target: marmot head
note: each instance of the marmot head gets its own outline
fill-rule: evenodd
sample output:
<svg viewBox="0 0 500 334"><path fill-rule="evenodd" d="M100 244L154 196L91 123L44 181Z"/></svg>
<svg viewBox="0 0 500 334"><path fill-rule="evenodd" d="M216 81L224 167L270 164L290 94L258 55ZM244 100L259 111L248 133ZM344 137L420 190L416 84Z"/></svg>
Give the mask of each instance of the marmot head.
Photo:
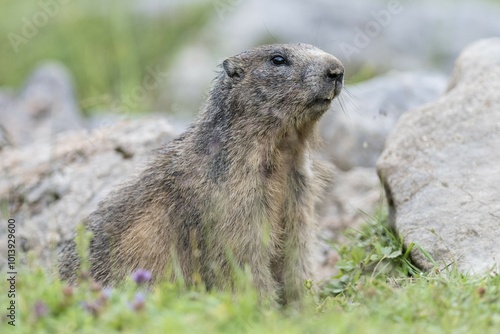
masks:
<svg viewBox="0 0 500 334"><path fill-rule="evenodd" d="M258 119L263 116L267 123L288 125L293 124L298 127L318 120L321 115L328 109L333 99L340 94L343 84L344 67L337 58L313 46L305 44L277 44L260 46L224 60L222 64L223 70L219 77L224 88L228 91L226 104L232 110L237 110L241 117L249 116Z"/></svg>

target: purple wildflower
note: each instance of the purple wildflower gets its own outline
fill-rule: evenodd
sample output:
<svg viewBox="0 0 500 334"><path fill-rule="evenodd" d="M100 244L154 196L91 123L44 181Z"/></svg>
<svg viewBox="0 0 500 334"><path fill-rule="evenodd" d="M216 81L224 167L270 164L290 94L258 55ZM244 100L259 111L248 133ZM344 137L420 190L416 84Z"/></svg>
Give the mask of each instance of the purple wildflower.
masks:
<svg viewBox="0 0 500 334"><path fill-rule="evenodd" d="M132 278L138 285L146 283L150 281L152 277L152 275L150 271L143 269L138 269L134 271L131 276Z"/></svg>
<svg viewBox="0 0 500 334"><path fill-rule="evenodd" d="M110 298L112 293L112 289L109 287L105 287L101 292L101 296L105 299L109 299Z"/></svg>
<svg viewBox="0 0 500 334"><path fill-rule="evenodd" d="M49 310L47 306L43 301L37 300L34 305L34 312L37 318L41 318L47 315Z"/></svg>
<svg viewBox="0 0 500 334"><path fill-rule="evenodd" d="M104 287L100 292L96 302L100 305L104 305L108 301L111 296L111 292L112 292L111 288L107 287Z"/></svg>
<svg viewBox="0 0 500 334"><path fill-rule="evenodd" d="M139 292L134 295L134 299L130 306L131 306L133 310L137 311L141 311L144 310L145 306L145 295L142 293Z"/></svg>

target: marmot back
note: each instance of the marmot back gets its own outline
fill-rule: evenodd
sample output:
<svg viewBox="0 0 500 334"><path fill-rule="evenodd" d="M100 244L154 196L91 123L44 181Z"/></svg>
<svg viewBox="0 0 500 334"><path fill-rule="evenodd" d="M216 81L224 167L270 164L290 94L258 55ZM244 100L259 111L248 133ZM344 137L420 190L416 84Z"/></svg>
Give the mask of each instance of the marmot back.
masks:
<svg viewBox="0 0 500 334"><path fill-rule="evenodd" d="M312 46L303 44L262 45L225 60L198 119L182 135L157 152L148 167L137 177L111 193L88 218L87 229L93 232L89 255L91 276L105 284L117 283L134 270L139 268L151 270L154 281L179 278L174 274L165 277L167 272L181 274L188 284L198 277L209 287L231 288L233 265L250 267L255 285L262 297L273 298L284 303L299 299L303 289L303 281L310 276L311 257L316 235L314 208L328 171L311 157L316 141L316 124L342 89L344 68L338 59ZM64 279L74 281L79 265L74 243L70 243L61 253L60 272ZM173 265L180 269L172 272L166 269Z"/></svg>

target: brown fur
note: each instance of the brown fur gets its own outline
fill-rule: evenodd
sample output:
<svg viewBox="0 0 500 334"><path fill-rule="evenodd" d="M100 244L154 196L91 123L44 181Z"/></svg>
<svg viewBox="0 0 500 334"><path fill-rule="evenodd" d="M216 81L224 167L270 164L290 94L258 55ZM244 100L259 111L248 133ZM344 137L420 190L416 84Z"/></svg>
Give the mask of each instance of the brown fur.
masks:
<svg viewBox="0 0 500 334"><path fill-rule="evenodd" d="M327 171L311 157L316 141L316 123L328 108L332 99L340 93L343 79L343 66L336 58L310 45L298 44L260 46L225 60L200 116L185 133L157 152L149 166L138 177L110 194L89 217L88 229L93 232L90 248L91 276L107 285L118 282L136 268L150 269L156 282L165 277L168 267L177 265L179 269L170 279L178 277L180 272L186 282L191 283L198 277L209 287L232 288L233 263L240 267L248 265L252 272L254 284L262 296L286 303L300 298L304 279L310 277L311 254L315 241L315 226L314 207ZM73 242L62 253L60 271L63 278L73 280L79 264ZM274 64L276 54L286 58L286 64Z"/></svg>

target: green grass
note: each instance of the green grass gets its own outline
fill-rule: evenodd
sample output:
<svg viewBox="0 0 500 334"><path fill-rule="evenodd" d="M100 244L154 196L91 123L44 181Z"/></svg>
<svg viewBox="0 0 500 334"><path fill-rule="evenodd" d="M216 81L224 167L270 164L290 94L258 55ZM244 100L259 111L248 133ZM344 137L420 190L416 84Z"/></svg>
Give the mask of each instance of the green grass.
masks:
<svg viewBox="0 0 500 334"><path fill-rule="evenodd" d="M412 265L406 251L401 248L401 239L393 234L383 218L374 219L360 230L349 232L350 242L341 248L340 275L320 289L306 285L308 293L302 309L279 309L259 304L255 291L250 286L247 274L242 276L240 287L236 293L213 291L207 292L203 287L187 288L181 284L165 283L158 285L151 291L129 279L121 286L107 290L85 278L77 288L71 288L36 265L28 265L18 274L17 299L17 330L21 333L89 333L105 332L148 333L395 333L495 333L500 326L500 275L473 276L460 274L451 267L425 275ZM11 329L3 318L0 333L8 333ZM7 291L6 280L1 280L2 291Z"/></svg>
<svg viewBox="0 0 500 334"><path fill-rule="evenodd" d="M367 223L359 230L349 230L345 233L347 238L350 242L337 249L341 258L336 265L340 272L323 286L322 295L335 295L343 293L353 293L359 280L369 274L371 279L375 279L379 276L388 277L419 277L425 274L411 262L410 255L411 250L416 247L432 262L434 262L430 255L418 245L412 243L408 249L404 249L402 238L395 235L391 228L387 225L387 213L380 211L373 217L366 215L367 219Z"/></svg>
<svg viewBox="0 0 500 334"><path fill-rule="evenodd" d="M86 112L90 113L125 105L127 111L134 112L148 110L152 110L152 102L158 93L158 89L149 91L139 105L123 102L133 93L135 88L143 86L143 82L149 75L148 68L159 68L168 73L168 68L173 57L182 46L192 41L213 13L213 9L210 3L193 6L184 5L172 12L154 16L144 16L129 9L129 0L120 1L106 0L74 0L45 11L40 3L59 3L58 0L34 0L18 1L0 0L2 11L0 27L0 60L2 64L0 68L0 86L19 88L36 66L46 60L59 60L67 66L74 77L81 108ZM26 20L34 24L35 32L31 33L27 28ZM44 14L49 20L43 21ZM11 36L20 36L22 40Z"/></svg>

